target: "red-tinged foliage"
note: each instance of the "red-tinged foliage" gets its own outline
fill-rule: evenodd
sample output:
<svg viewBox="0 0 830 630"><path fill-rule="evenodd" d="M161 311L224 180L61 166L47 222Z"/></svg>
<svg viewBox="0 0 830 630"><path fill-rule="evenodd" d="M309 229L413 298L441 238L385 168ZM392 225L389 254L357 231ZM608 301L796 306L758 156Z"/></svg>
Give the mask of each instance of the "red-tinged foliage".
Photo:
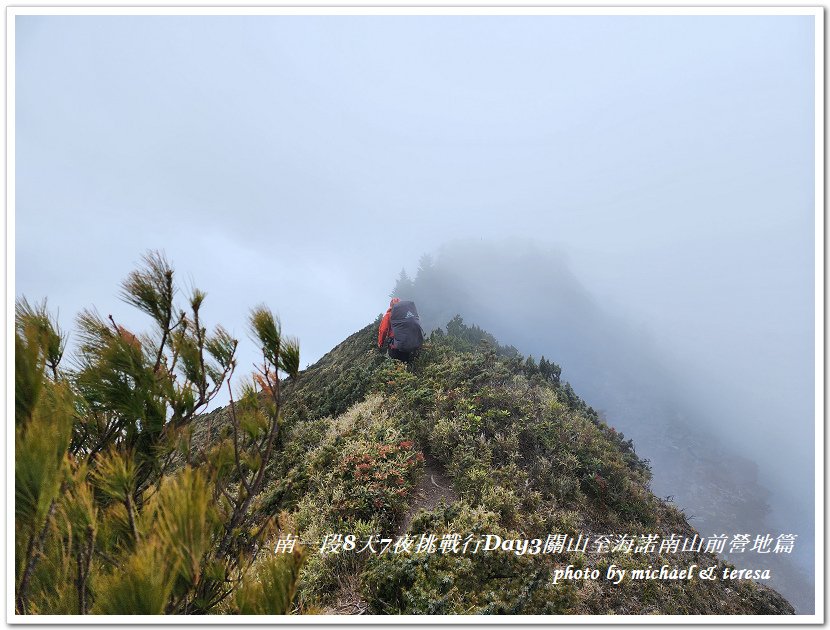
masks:
<svg viewBox="0 0 830 630"><path fill-rule="evenodd" d="M340 501L336 508L345 516L356 518L368 518L379 513L384 520L393 521L405 511L406 505L404 500L410 493L424 458L422 453L414 450L414 441L405 440L398 443L376 444L366 445L366 452L347 454L337 465L336 469L345 486L345 498Z"/></svg>

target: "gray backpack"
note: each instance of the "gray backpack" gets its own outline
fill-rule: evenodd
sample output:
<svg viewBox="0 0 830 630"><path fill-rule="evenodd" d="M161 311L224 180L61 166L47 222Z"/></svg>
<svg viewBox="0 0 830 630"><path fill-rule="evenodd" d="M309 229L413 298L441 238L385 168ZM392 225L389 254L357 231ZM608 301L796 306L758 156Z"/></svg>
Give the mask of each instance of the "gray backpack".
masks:
<svg viewBox="0 0 830 630"><path fill-rule="evenodd" d="M424 336L416 306L413 301L400 301L392 307L390 319L394 340L391 347L402 352L411 352L421 347Z"/></svg>

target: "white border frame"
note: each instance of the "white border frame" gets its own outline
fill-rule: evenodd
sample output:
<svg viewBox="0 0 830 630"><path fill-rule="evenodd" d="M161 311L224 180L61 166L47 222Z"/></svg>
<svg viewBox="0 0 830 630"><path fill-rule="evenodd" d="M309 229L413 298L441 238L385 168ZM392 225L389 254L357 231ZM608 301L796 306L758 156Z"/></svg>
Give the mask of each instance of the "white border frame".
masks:
<svg viewBox="0 0 830 630"><path fill-rule="evenodd" d="M606 6L602 7L500 6L476 6L462 1L459 6L378 6L370 2L363 6L275 6L209 7L184 4L177 7L98 6L6 7L6 234L6 426L6 534L6 622L12 624L74 624L87 625L110 624L235 624L312 625L473 624L477 625L550 624L824 624L825 508L824 412L825 408L824 323L825 319L824 118L824 8L815 6L793 7L761 7L746 5L725 7L689 6ZM95 616L53 615L17 615L14 611L14 503L14 428L13 377L15 257L14 241L15 227L15 17L24 15L137 16L278 16L313 15L357 16L364 15L391 16L630 16L813 16L815 20L815 331L815 454L816 460L815 547L815 614L789 617L746 615L742 616L706 615L640 615L624 616L586 615L552 616L548 615L464 616L433 615L367 616L329 615L279 617L269 616L200 616L196 617L128 615Z"/></svg>

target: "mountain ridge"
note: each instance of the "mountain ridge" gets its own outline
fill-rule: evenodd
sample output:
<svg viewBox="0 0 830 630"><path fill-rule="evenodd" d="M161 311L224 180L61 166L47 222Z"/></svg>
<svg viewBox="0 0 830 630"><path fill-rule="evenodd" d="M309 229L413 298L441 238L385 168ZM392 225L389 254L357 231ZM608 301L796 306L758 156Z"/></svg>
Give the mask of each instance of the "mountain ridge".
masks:
<svg viewBox="0 0 830 630"><path fill-rule="evenodd" d="M615 586L604 579L553 581L556 569L569 566L595 570L603 577L612 565L636 572L661 567L716 566L719 577L732 566L713 555L701 552L680 555L654 550L637 554L618 545L620 535L643 541L647 535L697 537L682 511L651 493L649 464L636 455L633 443L609 425L563 381L555 364L523 357L513 347L500 345L492 335L456 317L426 340L422 351L409 368L376 349L377 321L352 334L303 372L289 395L276 457L260 507L264 515L278 515L283 531L295 533L311 551L300 579L298 602L300 612L341 611L396 614L793 614L793 607L773 589L749 580L629 580ZM478 554L377 554L346 550L330 554L317 553L328 535L353 534L361 540L394 535L497 536L501 539L550 540L550 535L583 536L593 541L604 535L619 548L596 553L572 551L531 556L490 551ZM445 496L414 510L427 483L425 459L452 483ZM211 425L218 430L224 410L217 410Z"/></svg>
<svg viewBox="0 0 830 630"><path fill-rule="evenodd" d="M667 339L660 340L651 326L672 313L658 308L644 320L633 320L623 301L612 301L591 289L561 248L523 239L488 242L466 239L448 242L432 255L424 255L411 279L403 269L393 292L416 301L426 329L441 326L456 313L516 347L523 354L554 356L563 368L562 375L602 417L607 416L637 444L638 453L648 459L654 474L652 489L659 496L671 496L703 534L754 532L793 533L799 540L794 552L767 559L775 567L770 583L784 594L800 614L812 614L815 608L814 500L804 501L805 488L812 488L815 472L806 473L813 458L811 449L797 462L775 449L763 449L755 436L775 434L791 422L810 422L810 418L777 419L771 408L761 416L757 405L731 388L728 370L716 363L686 362ZM755 399L770 395L761 380L747 384ZM727 557L738 566L747 567L748 554L734 552ZM660 285L654 287L655 297L660 296Z"/></svg>

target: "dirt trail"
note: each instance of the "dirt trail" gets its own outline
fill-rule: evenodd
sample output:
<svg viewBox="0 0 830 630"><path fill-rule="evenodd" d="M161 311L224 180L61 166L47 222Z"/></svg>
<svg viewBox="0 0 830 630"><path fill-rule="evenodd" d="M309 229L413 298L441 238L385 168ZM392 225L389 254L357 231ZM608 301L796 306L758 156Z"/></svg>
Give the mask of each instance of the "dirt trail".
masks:
<svg viewBox="0 0 830 630"><path fill-rule="evenodd" d="M431 457L427 456L425 463L424 473L414 491L415 500L405 516L397 533L399 535L406 532L413 519L420 509L431 510L435 508L442 499L447 505L459 499L459 495L452 487L452 482L438 462Z"/></svg>
<svg viewBox="0 0 830 630"><path fill-rule="evenodd" d="M414 500L397 531L396 536L404 535L413 519L421 509L429 511L435 508L441 500L448 504L458 500L460 495L453 489L451 480L437 461L427 455L424 464L424 472L418 484L414 490ZM357 615L368 614L368 605L360 594L359 581L357 576L347 576L338 585L335 603L325 608L322 614L343 615Z"/></svg>

